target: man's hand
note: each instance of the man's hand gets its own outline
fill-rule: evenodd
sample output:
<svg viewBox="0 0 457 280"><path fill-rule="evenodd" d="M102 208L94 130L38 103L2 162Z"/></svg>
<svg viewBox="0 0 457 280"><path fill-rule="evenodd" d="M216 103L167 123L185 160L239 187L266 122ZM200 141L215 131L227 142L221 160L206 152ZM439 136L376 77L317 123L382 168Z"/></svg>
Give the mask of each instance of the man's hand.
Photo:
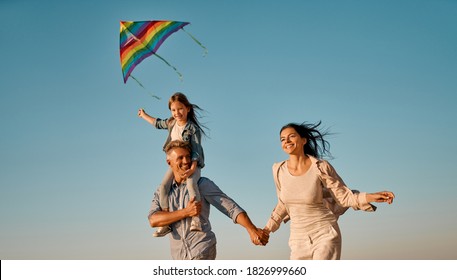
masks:
<svg viewBox="0 0 457 280"><path fill-rule="evenodd" d="M250 237L251 242L256 245L265 245L268 243L269 235L268 233L261 229L256 227L252 222L248 216L246 212L241 212L236 218L236 222L242 226L247 230Z"/></svg>
<svg viewBox="0 0 457 280"><path fill-rule="evenodd" d="M269 234L267 233L263 230L259 228L256 228L255 231L249 231L250 236L252 244L264 246L268 243L269 239Z"/></svg>
<svg viewBox="0 0 457 280"><path fill-rule="evenodd" d="M161 211L157 212L149 217L149 220L151 227L157 227L166 226L186 218L196 216L200 214L201 210L201 202L195 201L195 197L192 197L186 207L182 209L170 212L166 211Z"/></svg>
<svg viewBox="0 0 457 280"><path fill-rule="evenodd" d="M201 210L201 202L197 201L195 201L195 197L192 197L187 205L185 209L188 217L198 216L200 214Z"/></svg>

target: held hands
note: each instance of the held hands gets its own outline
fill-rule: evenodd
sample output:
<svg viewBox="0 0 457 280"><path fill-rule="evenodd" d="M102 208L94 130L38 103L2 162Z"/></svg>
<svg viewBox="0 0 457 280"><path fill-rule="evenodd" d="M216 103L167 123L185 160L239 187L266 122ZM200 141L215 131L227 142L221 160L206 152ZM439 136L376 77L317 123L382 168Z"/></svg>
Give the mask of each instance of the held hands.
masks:
<svg viewBox="0 0 457 280"><path fill-rule="evenodd" d="M254 229L256 230L249 231L250 238L252 243L255 245L265 246L268 243L269 239L269 233L259 228Z"/></svg>

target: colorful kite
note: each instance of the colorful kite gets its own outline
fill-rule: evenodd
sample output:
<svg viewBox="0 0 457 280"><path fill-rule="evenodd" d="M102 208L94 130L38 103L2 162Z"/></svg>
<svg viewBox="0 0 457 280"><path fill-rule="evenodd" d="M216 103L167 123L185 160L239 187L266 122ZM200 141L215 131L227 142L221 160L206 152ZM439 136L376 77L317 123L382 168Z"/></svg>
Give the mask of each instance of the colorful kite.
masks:
<svg viewBox="0 0 457 280"><path fill-rule="evenodd" d="M207 52L206 48L195 38L189 33L182 28L190 23L189 22L167 21L120 21L120 58L124 81L125 84L130 76L143 88L145 87L134 77L131 74L136 66L149 56L154 55L159 58L169 66L174 69L180 78L181 80L182 76L178 70L163 58L156 53L159 48L166 39L172 34L180 29L185 32ZM159 99L158 97L153 95L155 97Z"/></svg>

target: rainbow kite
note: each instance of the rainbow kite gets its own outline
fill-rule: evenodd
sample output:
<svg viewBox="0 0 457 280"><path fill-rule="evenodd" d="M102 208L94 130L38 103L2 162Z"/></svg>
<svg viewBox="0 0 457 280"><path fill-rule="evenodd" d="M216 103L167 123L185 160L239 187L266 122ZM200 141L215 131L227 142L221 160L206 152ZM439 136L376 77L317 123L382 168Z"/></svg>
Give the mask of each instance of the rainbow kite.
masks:
<svg viewBox="0 0 457 280"><path fill-rule="evenodd" d="M139 83L138 84L144 88L142 84L136 79L131 74L136 66L149 56L154 55L159 58L169 66L173 68L181 79L182 76L177 69L156 53L159 48L166 39L172 34L180 29L184 31L197 43L207 52L206 48L195 38L189 33L182 28L190 23L189 22L167 21L120 21L120 58L124 82L125 84L130 76Z"/></svg>

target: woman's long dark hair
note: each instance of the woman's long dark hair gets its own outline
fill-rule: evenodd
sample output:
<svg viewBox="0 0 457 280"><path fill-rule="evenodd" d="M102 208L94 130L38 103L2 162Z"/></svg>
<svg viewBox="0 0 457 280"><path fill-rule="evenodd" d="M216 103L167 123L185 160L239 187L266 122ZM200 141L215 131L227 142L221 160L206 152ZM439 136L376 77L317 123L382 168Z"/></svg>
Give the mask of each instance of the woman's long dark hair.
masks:
<svg viewBox="0 0 457 280"><path fill-rule="evenodd" d="M300 124L295 123L291 123L287 124L281 128L280 133L287 128L293 128L302 138L306 138L307 142L304 146L304 153L320 159L325 156L332 158L329 150L330 146L329 142L324 139L324 137L330 134L327 130L321 131L317 128L321 125L321 121L314 124L309 124L304 122Z"/></svg>
<svg viewBox="0 0 457 280"><path fill-rule="evenodd" d="M204 131L209 129L198 120L200 116L200 112L201 112L205 111L198 106L198 105L190 103L187 97L183 93L177 92L171 96L168 103L169 109L171 109L171 104L176 101L177 101L183 104L188 108L190 108L190 110L187 116L187 118L191 120L198 128L202 133L204 136L208 137L207 133Z"/></svg>

